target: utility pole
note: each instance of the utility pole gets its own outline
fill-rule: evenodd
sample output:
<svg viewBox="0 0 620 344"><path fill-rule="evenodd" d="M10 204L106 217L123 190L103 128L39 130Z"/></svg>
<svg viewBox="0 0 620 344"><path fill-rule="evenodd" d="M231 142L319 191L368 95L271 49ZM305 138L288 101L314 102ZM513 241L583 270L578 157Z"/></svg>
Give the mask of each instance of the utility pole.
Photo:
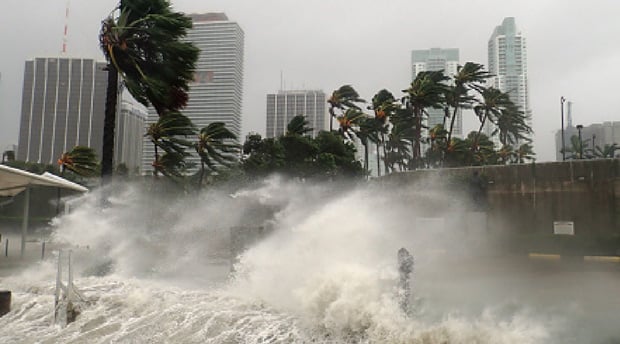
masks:
<svg viewBox="0 0 620 344"><path fill-rule="evenodd" d="M566 100L562 95L560 99L561 107L561 142L562 146L561 150L562 156L562 161L566 161L565 154L565 144L564 125L564 103Z"/></svg>

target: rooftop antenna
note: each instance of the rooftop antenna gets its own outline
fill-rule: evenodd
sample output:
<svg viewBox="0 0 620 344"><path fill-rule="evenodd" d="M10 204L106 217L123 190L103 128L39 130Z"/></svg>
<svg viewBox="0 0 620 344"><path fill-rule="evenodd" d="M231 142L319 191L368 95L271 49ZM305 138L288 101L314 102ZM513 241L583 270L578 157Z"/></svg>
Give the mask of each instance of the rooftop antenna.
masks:
<svg viewBox="0 0 620 344"><path fill-rule="evenodd" d="M283 72L281 69L280 74L280 91L283 91Z"/></svg>
<svg viewBox="0 0 620 344"><path fill-rule="evenodd" d="M571 101L567 101L567 127L572 127L572 103Z"/></svg>
<svg viewBox="0 0 620 344"><path fill-rule="evenodd" d="M69 9L69 0L67 0L66 4L65 17L64 30L62 42L62 54L65 55L67 51L67 46L68 38L67 40L68 33L68 29Z"/></svg>

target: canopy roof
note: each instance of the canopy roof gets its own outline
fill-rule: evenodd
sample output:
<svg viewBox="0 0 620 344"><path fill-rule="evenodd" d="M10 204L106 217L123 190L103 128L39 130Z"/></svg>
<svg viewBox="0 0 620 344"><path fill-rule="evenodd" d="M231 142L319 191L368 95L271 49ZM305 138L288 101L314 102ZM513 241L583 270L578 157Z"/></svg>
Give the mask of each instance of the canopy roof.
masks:
<svg viewBox="0 0 620 344"><path fill-rule="evenodd" d="M20 193L28 186L44 186L60 188L72 190L80 192L87 192L88 189L78 184L65 179L47 172L41 175L39 175L4 165L0 165L0 196L13 196Z"/></svg>

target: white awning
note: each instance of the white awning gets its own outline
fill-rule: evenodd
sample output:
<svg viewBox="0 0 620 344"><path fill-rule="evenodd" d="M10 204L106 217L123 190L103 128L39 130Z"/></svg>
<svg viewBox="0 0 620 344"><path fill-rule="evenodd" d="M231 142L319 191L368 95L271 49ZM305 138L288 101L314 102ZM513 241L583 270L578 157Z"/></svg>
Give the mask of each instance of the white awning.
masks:
<svg viewBox="0 0 620 344"><path fill-rule="evenodd" d="M87 192L88 189L78 184L65 179L47 172L41 175L39 175L4 165L0 165L0 196L13 196L25 190L26 186L44 186L68 189L80 192Z"/></svg>

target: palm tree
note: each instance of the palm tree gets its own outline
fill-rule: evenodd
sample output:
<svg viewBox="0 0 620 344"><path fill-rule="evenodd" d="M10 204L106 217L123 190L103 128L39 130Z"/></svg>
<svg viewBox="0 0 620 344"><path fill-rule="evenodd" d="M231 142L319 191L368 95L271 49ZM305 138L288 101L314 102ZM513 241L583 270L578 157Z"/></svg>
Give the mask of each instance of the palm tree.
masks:
<svg viewBox="0 0 620 344"><path fill-rule="evenodd" d="M63 153L57 162L60 168L60 173L62 177L66 169L80 176L87 177L93 176L96 173L98 164L96 154L92 148L83 146L76 146L71 151Z"/></svg>
<svg viewBox="0 0 620 344"><path fill-rule="evenodd" d="M531 128L527 123L525 113L518 108L515 104L508 104L505 108L501 109L498 116L494 120L496 127L492 134L493 135L499 135L499 141L504 145L514 145L522 141L530 141L529 136L532 132Z"/></svg>
<svg viewBox="0 0 620 344"><path fill-rule="evenodd" d="M359 110L361 108L355 103L363 103L366 101L361 98L357 92L352 86L348 85L343 85L338 90L334 90L327 102L329 103L330 123L330 131L334 130L333 129L333 118L338 117L334 110L339 109L342 113L348 108L354 108Z"/></svg>
<svg viewBox="0 0 620 344"><path fill-rule="evenodd" d="M520 145L518 149L515 152L516 162L521 164L526 162L527 161L534 161L535 159L534 157L535 153L533 152L533 148L529 143L525 143L525 144Z"/></svg>
<svg viewBox="0 0 620 344"><path fill-rule="evenodd" d="M413 126L414 134L412 158L414 166L418 164L418 161L421 157L421 138L423 117L426 113L425 109L432 108L440 109L444 108L445 98L447 87L445 83L449 78L444 75L443 71L425 71L418 74L408 89L403 91L407 93L403 100L408 110L413 114Z"/></svg>
<svg viewBox="0 0 620 344"><path fill-rule="evenodd" d="M65 171L68 170L79 176L86 177L94 176L96 174L98 165L95 151L92 148L84 146L76 146L71 151L63 153L57 162L60 170L60 176L64 176ZM58 215L60 211L61 188L57 188L57 195L56 214Z"/></svg>
<svg viewBox="0 0 620 344"><path fill-rule="evenodd" d="M596 146L593 151L593 156L599 158L614 158L615 156L615 152L620 149L620 147L615 143L611 144L605 144L605 146L604 147Z"/></svg>
<svg viewBox="0 0 620 344"><path fill-rule="evenodd" d="M473 141L471 145L472 153L475 154L475 150L479 149L479 143L483 129L487 121L496 122L496 119L501 116L502 110L516 106L510 100L508 94L503 92L498 89L492 87L486 88L484 87L479 90L482 100L478 100L478 105L474 106L474 111L480 121L480 125L476 135L472 137Z"/></svg>
<svg viewBox="0 0 620 344"><path fill-rule="evenodd" d="M189 42L182 40L192 26L191 19L183 14L173 11L168 0L120 0L119 5L108 18L103 21L99 39L101 48L108 62L108 86L106 94L102 164L102 177L106 178L112 174L113 164L115 119L117 98L119 89L118 80L119 74L132 96L145 106L152 105L160 116L170 111L175 111L185 106L188 98L188 84L193 78L194 66L198 56L198 49Z"/></svg>
<svg viewBox="0 0 620 344"><path fill-rule="evenodd" d="M186 148L193 146L193 143L185 139L178 138L181 136L190 136L194 134L195 130L191 120L184 115L178 112L172 112L158 118L157 122L151 124L147 129L146 135L154 145L154 159L153 166L155 167L154 172L155 176L172 162L179 162L179 157L184 157L188 155L185 151ZM163 165L160 160L159 148L164 150L167 154L175 153L174 156L168 156L168 165Z"/></svg>
<svg viewBox="0 0 620 344"><path fill-rule="evenodd" d="M235 134L225 127L225 123L221 122L214 122L201 129L198 135L198 139L194 146L196 151L200 157L201 161L201 168L198 186L202 186L203 178L207 167L212 171L217 171L218 166L230 167L232 163L236 161L239 150L239 145L234 142L237 138Z"/></svg>
<svg viewBox="0 0 620 344"><path fill-rule="evenodd" d="M381 89L372 99L372 104L370 110L373 110L375 115L374 119L376 123L375 124L379 140L376 144L377 164L377 168L378 176L381 176L381 172L380 163L381 159L380 150L381 145L383 148L384 157L386 152L385 147L385 137L388 131L389 120L396 110L397 110L398 106L392 93L385 89ZM387 163L384 167L387 173Z"/></svg>
<svg viewBox="0 0 620 344"><path fill-rule="evenodd" d="M313 128L308 127L309 123L307 119L304 115L298 115L293 117L287 125L287 135L297 135L302 136L309 132L313 132Z"/></svg>
<svg viewBox="0 0 620 344"><path fill-rule="evenodd" d="M351 140L357 135L359 128L360 123L367 117L359 108L351 107L338 116L337 119L339 126L338 132L346 139Z"/></svg>
<svg viewBox="0 0 620 344"><path fill-rule="evenodd" d="M480 90L481 84L492 75L485 71L483 65L471 62L467 62L465 65L457 67L457 73L453 76L454 85L448 86L446 95L447 105L452 108L453 112L450 118L450 125L448 131L447 141L451 142L455 122L459 109L466 109L471 108L475 100L473 96L468 93L471 89Z"/></svg>

